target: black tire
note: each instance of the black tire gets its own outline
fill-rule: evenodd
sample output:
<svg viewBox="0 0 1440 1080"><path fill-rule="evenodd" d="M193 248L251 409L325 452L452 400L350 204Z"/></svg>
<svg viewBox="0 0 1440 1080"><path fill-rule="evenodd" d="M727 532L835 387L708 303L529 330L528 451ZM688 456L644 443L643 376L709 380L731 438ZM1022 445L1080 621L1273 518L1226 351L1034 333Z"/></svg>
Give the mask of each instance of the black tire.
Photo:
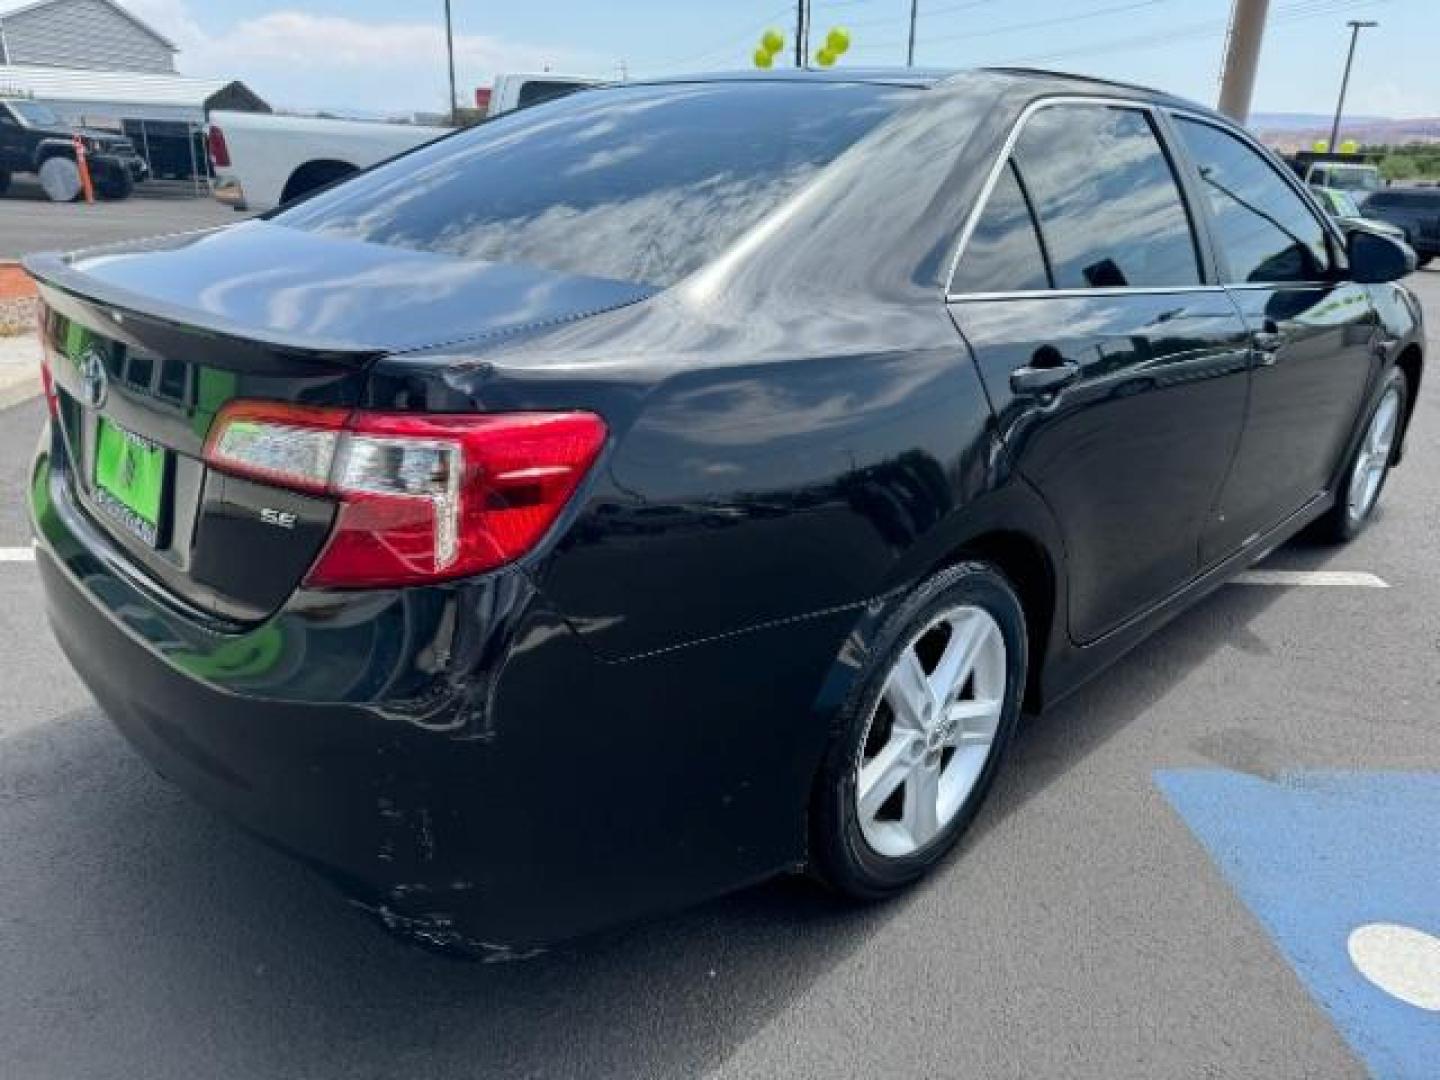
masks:
<svg viewBox="0 0 1440 1080"><path fill-rule="evenodd" d="M134 192L134 182L128 172L122 170L110 173L96 185L96 192L103 198L114 200L119 200L127 198Z"/></svg>
<svg viewBox="0 0 1440 1080"><path fill-rule="evenodd" d="M0 170L0 196L3 196L8 190L10 186L12 177L10 172L5 170Z"/></svg>
<svg viewBox="0 0 1440 1080"><path fill-rule="evenodd" d="M1028 666L1028 652L1024 610L1013 587L998 570L983 562L966 562L940 572L899 603L884 622L839 719L837 730L820 769L812 799L810 830L811 872L835 890L856 900L879 900L898 892L920 879L951 850L976 814L990 788L1018 722ZM878 853L864 837L857 804L857 777L871 723L889 675L901 653L938 615L958 606L979 607L989 614L999 627L1005 646L1005 686L1002 709L985 766L954 816L933 839L911 854L896 858Z"/></svg>
<svg viewBox="0 0 1440 1080"><path fill-rule="evenodd" d="M1332 543L1346 543L1358 536L1372 520L1390 473L1390 463L1386 465L1378 487L1368 506L1357 516L1352 510L1349 497L1351 480L1365 444L1365 435L1361 439L1349 456L1336 484L1335 505L1315 523L1313 533L1319 540ZM1399 394L1399 420L1390 453L1391 464L1403 436L1410 393L1407 377L1400 368L1391 368L1366 411L1362 431L1367 433L1381 405L1392 392Z"/></svg>
<svg viewBox="0 0 1440 1080"><path fill-rule="evenodd" d="M1422 269L1428 266L1433 261L1434 257L1433 255L1418 255L1416 263L1417 269Z"/></svg>

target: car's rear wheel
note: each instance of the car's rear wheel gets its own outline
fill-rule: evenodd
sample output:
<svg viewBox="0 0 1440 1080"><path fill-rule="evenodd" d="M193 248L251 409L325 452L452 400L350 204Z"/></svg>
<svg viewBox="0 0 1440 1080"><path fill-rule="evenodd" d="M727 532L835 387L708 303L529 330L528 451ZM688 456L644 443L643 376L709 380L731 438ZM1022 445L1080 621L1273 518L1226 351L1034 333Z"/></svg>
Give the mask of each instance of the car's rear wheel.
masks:
<svg viewBox="0 0 1440 1080"><path fill-rule="evenodd" d="M12 177L10 172L6 170L0 169L0 195L4 195L8 190L10 186Z"/></svg>
<svg viewBox="0 0 1440 1080"><path fill-rule="evenodd" d="M1360 533L1369 521L1386 482L1403 427L1409 393L1408 382L1402 370L1392 369L1387 376L1378 398L1367 419L1364 433L1349 462L1333 508L1319 523L1322 535L1336 542L1348 541Z"/></svg>
<svg viewBox="0 0 1440 1080"><path fill-rule="evenodd" d="M812 810L812 866L816 873L839 891L858 899L877 899L896 892L921 877L952 848L982 803L1017 724L1028 661L1024 611L1014 589L998 571L984 563L964 563L934 576L900 604L884 625L847 705L817 782Z"/></svg>

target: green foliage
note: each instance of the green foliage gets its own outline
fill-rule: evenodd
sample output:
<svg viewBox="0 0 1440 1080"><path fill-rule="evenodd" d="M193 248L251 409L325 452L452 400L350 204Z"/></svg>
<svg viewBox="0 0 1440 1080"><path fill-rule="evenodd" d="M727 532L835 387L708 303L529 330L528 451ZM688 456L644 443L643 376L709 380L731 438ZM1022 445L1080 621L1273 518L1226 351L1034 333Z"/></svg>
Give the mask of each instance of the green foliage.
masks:
<svg viewBox="0 0 1440 1080"><path fill-rule="evenodd" d="M1388 180L1398 182L1408 182L1440 179L1440 143L1413 143L1403 146L1367 145L1361 150L1383 153L1379 166L1383 176Z"/></svg>

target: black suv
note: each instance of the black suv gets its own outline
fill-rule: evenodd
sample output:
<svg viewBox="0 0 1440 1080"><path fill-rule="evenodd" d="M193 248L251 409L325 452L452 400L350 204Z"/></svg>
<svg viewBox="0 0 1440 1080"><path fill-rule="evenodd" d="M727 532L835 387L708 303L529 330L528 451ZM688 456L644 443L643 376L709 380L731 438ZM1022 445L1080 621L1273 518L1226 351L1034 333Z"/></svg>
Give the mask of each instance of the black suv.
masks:
<svg viewBox="0 0 1440 1080"><path fill-rule="evenodd" d="M124 198L130 194L135 183L147 179L150 169L127 138L106 131L71 127L43 103L23 98L0 98L0 194L7 190L13 173L33 173L39 176L47 194L53 201L71 201L81 190L72 137L79 135L83 141L87 160L97 194L107 198Z"/></svg>
<svg viewBox="0 0 1440 1080"><path fill-rule="evenodd" d="M1366 217L1381 219L1402 228L1405 232L1408 241L1417 253L1418 265L1423 267L1440 253L1440 188L1392 188L1374 192L1364 201L1363 210Z"/></svg>

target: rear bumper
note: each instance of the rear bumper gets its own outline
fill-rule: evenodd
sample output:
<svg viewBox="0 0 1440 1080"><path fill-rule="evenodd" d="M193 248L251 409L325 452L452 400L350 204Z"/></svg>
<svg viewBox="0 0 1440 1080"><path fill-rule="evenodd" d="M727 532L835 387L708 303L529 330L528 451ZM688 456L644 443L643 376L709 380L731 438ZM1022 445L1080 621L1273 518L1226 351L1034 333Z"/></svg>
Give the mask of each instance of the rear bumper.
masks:
<svg viewBox="0 0 1440 1080"><path fill-rule="evenodd" d="M823 726L802 723L852 617L843 614L786 631L792 664L776 671L776 632L750 634L622 665L602 663L517 571L441 588L384 593L300 594L265 624L237 634L178 610L127 571L124 561L69 495L62 451L47 436L31 475L30 506L49 618L59 643L108 716L157 770L196 797L315 867L393 926L423 938L524 949L712 896L802 862L808 786L825 739Z"/></svg>

